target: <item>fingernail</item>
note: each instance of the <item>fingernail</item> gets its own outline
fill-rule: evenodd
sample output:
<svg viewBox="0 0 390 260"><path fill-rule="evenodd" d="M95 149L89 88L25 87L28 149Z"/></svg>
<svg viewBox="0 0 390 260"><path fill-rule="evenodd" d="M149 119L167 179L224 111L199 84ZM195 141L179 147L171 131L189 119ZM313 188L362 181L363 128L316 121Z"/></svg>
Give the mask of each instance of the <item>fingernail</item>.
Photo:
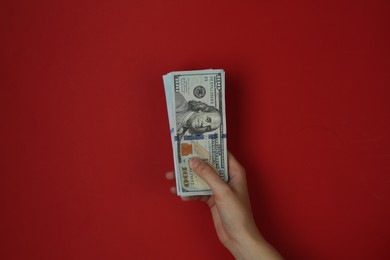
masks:
<svg viewBox="0 0 390 260"><path fill-rule="evenodd" d="M194 159L193 157L190 161L190 165L193 170L195 168L200 164L201 160L199 159L194 157Z"/></svg>

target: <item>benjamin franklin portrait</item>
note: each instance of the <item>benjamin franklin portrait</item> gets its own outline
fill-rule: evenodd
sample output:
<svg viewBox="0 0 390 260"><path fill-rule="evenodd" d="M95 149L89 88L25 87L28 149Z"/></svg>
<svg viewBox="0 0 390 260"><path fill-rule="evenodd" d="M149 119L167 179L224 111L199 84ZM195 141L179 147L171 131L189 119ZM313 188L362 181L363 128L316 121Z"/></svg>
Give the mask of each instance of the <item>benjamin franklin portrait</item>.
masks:
<svg viewBox="0 0 390 260"><path fill-rule="evenodd" d="M220 126L222 122L222 117L220 112L217 108L208 105L202 102L193 100L187 102L183 95L175 91L176 113L176 128L179 136L182 137L187 130L190 135L199 135L208 132L216 130Z"/></svg>

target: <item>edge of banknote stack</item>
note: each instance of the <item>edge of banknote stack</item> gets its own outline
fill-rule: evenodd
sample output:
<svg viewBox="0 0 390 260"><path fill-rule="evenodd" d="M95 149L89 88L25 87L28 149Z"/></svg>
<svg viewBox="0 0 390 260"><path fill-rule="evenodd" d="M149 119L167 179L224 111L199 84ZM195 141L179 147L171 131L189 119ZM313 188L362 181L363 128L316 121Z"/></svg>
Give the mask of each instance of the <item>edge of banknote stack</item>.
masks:
<svg viewBox="0 0 390 260"><path fill-rule="evenodd" d="M216 171L224 181L228 181L227 144L226 139L227 135L226 130L225 95L225 72L221 69L209 69L205 70L181 71L171 72L163 76L163 80L166 98L174 163L177 195L183 197L201 195L211 195L212 192L209 186L199 177L194 173L189 165L191 158L197 157L212 165Z"/></svg>

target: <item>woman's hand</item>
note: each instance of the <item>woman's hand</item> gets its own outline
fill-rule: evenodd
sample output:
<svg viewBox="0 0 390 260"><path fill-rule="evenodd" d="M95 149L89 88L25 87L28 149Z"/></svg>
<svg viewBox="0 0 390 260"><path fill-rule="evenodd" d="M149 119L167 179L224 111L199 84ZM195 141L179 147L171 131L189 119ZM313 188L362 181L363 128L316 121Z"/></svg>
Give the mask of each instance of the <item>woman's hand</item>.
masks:
<svg viewBox="0 0 390 260"><path fill-rule="evenodd" d="M209 196L204 196L182 197L182 201L203 201L207 203L210 208L215 228L219 239L224 246L238 259L282 259L275 249L265 241L258 230L253 217L248 194L245 173L244 169L230 153L228 154L229 174L230 179L228 183L224 182L210 165L197 158L191 159L191 167L195 173L205 181L213 191L213 195ZM168 172L165 177L170 180L174 179L174 172ZM176 194L176 188L171 186L171 192Z"/></svg>

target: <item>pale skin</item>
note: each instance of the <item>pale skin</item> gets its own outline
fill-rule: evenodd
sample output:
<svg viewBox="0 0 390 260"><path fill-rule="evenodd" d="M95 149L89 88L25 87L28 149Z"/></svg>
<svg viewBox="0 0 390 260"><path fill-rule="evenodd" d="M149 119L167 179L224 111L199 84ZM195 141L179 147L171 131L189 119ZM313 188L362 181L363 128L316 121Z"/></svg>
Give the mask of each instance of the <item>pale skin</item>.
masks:
<svg viewBox="0 0 390 260"><path fill-rule="evenodd" d="M248 193L245 173L244 169L233 156L230 152L228 155L229 178L229 182L225 183L214 170L211 166L201 160L194 158L191 161L191 167L195 173L205 181L213 191L213 195L209 196L204 196L182 197L182 201L201 201L207 203L211 211L212 217L217 234L220 241L233 255L236 259L243 260L261 259L274 260L284 259L280 255L263 237L260 233L255 223L252 212ZM168 180L175 180L174 172L169 172L165 174ZM171 192L176 195L176 187L171 187Z"/></svg>

